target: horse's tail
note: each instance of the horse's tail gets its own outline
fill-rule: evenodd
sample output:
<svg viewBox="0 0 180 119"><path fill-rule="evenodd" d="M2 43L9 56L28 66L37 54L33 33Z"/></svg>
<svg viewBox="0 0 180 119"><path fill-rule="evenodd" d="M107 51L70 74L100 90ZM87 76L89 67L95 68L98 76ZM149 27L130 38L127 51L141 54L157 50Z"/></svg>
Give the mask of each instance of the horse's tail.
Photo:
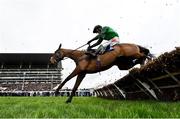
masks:
<svg viewBox="0 0 180 119"><path fill-rule="evenodd" d="M150 53L150 50L146 48L139 45L138 46L139 48L141 53L144 53L146 57L147 58L151 60L155 58L156 58L154 54Z"/></svg>

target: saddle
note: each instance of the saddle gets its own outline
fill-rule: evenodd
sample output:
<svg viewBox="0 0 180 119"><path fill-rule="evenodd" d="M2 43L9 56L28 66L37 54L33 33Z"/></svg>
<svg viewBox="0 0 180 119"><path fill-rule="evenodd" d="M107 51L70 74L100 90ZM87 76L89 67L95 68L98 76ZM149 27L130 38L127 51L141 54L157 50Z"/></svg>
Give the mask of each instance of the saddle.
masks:
<svg viewBox="0 0 180 119"><path fill-rule="evenodd" d="M96 55L100 55L95 52L96 51L87 51L84 53L92 58L96 58L98 56Z"/></svg>
<svg viewBox="0 0 180 119"><path fill-rule="evenodd" d="M96 57L99 55L101 55L105 53L113 50L110 46L109 44L108 46L103 48L103 49L100 50L96 49L88 49L86 53L85 54L90 56L91 57L95 58Z"/></svg>

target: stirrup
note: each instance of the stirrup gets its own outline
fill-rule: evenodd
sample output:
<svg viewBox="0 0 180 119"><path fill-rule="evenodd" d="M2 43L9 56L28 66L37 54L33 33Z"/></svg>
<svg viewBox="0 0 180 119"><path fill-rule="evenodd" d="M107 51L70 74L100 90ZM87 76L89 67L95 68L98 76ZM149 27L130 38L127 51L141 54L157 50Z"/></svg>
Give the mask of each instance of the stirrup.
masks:
<svg viewBox="0 0 180 119"><path fill-rule="evenodd" d="M93 57L96 57L98 55L95 53L89 52L85 52L86 55L89 55Z"/></svg>

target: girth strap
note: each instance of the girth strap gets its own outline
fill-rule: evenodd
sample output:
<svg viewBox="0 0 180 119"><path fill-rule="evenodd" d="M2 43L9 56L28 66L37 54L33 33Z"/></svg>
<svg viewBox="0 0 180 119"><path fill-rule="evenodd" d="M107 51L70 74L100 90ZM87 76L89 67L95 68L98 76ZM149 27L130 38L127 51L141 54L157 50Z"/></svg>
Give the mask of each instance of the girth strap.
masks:
<svg viewBox="0 0 180 119"><path fill-rule="evenodd" d="M100 69L101 67L101 62L99 57L97 55L97 62L96 60L97 69Z"/></svg>

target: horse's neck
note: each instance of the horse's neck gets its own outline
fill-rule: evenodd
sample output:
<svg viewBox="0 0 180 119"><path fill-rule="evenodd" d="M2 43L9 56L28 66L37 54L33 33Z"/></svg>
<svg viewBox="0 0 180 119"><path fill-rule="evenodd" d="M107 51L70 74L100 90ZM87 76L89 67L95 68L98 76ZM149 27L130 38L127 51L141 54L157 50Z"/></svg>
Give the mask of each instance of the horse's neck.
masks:
<svg viewBox="0 0 180 119"><path fill-rule="evenodd" d="M76 62L79 58L80 57L85 53L82 51L76 50L66 49L62 49L63 52L65 57L67 57L75 61Z"/></svg>

